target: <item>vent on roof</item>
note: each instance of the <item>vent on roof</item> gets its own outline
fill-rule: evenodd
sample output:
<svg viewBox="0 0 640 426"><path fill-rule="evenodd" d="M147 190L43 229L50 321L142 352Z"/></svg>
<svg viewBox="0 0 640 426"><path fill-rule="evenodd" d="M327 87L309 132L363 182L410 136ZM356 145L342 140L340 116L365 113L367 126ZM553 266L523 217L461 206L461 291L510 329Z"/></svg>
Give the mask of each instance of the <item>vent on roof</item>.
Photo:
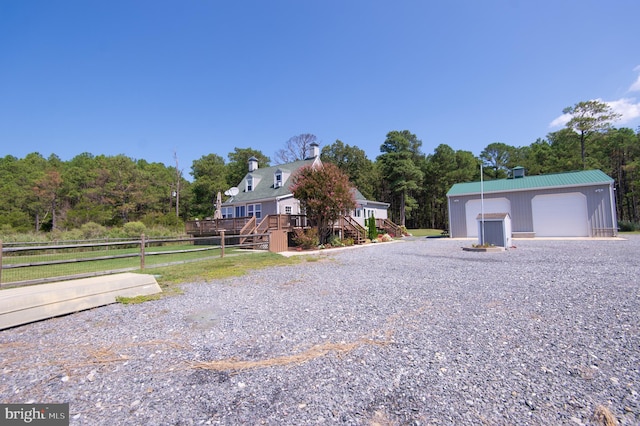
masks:
<svg viewBox="0 0 640 426"><path fill-rule="evenodd" d="M524 167L518 166L519 167L514 167L512 170L512 176L514 179L517 178L521 178L525 177L525 171Z"/></svg>
<svg viewBox="0 0 640 426"><path fill-rule="evenodd" d="M258 159L253 156L248 159L248 171L251 172L252 172L258 169Z"/></svg>
<svg viewBox="0 0 640 426"><path fill-rule="evenodd" d="M305 159L312 159L317 157L320 155L319 144L315 142L312 142L309 146L307 156Z"/></svg>

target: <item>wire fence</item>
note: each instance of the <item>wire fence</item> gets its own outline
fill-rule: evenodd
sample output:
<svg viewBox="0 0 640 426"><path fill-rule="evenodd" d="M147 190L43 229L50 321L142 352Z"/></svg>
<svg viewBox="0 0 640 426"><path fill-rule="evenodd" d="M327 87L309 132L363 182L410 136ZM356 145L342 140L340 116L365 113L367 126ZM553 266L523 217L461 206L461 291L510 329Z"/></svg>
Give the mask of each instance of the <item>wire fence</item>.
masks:
<svg viewBox="0 0 640 426"><path fill-rule="evenodd" d="M137 240L102 240L60 241L48 244L12 243L3 245L0 240L0 288L13 287L118 273L204 260L225 256L225 250L252 249L265 250L269 248L269 234L233 235L225 236L223 232L220 236L176 238L160 238L148 239L143 235Z"/></svg>

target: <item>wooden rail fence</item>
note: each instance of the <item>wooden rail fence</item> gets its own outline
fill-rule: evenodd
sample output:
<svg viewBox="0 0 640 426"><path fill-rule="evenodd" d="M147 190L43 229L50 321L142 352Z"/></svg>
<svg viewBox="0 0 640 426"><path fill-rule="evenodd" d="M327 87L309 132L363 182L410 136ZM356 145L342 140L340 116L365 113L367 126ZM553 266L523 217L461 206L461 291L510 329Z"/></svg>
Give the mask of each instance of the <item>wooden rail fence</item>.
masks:
<svg viewBox="0 0 640 426"><path fill-rule="evenodd" d="M0 239L0 288L13 287L104 275L190 262L225 256L225 249L263 249L267 248L271 251L286 251L286 244L280 235L274 236L273 243L278 245L272 247L270 234L233 235L225 236L224 231L218 236L177 238L147 239L144 234L138 239L134 240L103 242L73 242L69 244L62 242L51 245L4 245ZM167 262L148 262L152 256L169 258ZM172 245L190 245L194 247L171 250ZM183 256L183 260L174 260L179 255ZM205 252L212 252L212 256L207 256ZM137 257L139 262L131 262Z"/></svg>

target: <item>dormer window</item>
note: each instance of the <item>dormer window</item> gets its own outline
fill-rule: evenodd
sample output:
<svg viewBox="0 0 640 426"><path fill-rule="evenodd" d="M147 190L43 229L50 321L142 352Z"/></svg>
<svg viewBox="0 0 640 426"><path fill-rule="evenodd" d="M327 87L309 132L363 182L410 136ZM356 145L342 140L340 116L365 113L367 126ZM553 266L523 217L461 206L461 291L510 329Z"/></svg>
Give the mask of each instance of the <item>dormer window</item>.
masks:
<svg viewBox="0 0 640 426"><path fill-rule="evenodd" d="M274 176L274 180L273 182L274 188L278 188L283 187L285 182L286 182L290 175L290 172L285 169L284 170L279 168L275 171Z"/></svg>
<svg viewBox="0 0 640 426"><path fill-rule="evenodd" d="M246 192L251 192L253 189L254 185L254 181L253 176L249 175L246 180Z"/></svg>

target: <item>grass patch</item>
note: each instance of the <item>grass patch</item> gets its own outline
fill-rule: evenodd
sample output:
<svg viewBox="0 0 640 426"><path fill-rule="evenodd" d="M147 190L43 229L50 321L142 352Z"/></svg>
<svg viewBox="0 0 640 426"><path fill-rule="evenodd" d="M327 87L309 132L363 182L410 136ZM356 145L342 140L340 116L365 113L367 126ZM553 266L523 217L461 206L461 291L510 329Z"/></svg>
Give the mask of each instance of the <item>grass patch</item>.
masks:
<svg viewBox="0 0 640 426"><path fill-rule="evenodd" d="M437 229L410 229L407 231L413 235L413 236L417 237L438 236L442 235L443 230Z"/></svg>
<svg viewBox="0 0 640 426"><path fill-rule="evenodd" d="M241 276L252 270L275 266L281 266L299 264L303 259L292 257L288 258L274 253L265 252L229 256L196 262L155 268L151 270L160 285L167 285L189 282L207 281L227 278Z"/></svg>
<svg viewBox="0 0 640 426"><path fill-rule="evenodd" d="M127 305L130 304L139 304L145 302L154 300L158 300L167 295L163 288L163 293L159 293L148 295L141 295L133 297L126 297L120 296L116 297L116 302Z"/></svg>
<svg viewBox="0 0 640 426"><path fill-rule="evenodd" d="M159 299L165 297L182 294L179 284L190 282L200 282L242 276L250 271L267 267L293 265L306 261L305 257L296 256L289 258L271 252L246 252L227 256L223 258L217 258L195 262L156 268L136 272L148 274L152 273L155 277L163 292L151 295L131 297L120 297L115 301L125 304L136 304Z"/></svg>
<svg viewBox="0 0 640 426"><path fill-rule="evenodd" d="M86 251L79 251L72 248L38 252L34 254L27 254L3 256L3 264L8 266L18 264L30 264L35 266L7 269L2 271L2 280L3 284L17 281L30 280L53 277L60 277L79 274L89 274L105 271L128 270L134 271L140 268L139 248L115 248ZM179 245L169 245L146 248L145 268L162 267L165 263L176 262L190 262L220 258L220 249L214 246L210 247L200 247L185 244ZM112 259L86 260L102 256L133 256ZM224 252L230 256L235 253L247 253L237 249L229 248ZM42 262L69 262L67 263L59 263L36 265ZM174 253L180 250L193 250L198 250L196 251ZM165 253L163 254L149 254L151 253Z"/></svg>

